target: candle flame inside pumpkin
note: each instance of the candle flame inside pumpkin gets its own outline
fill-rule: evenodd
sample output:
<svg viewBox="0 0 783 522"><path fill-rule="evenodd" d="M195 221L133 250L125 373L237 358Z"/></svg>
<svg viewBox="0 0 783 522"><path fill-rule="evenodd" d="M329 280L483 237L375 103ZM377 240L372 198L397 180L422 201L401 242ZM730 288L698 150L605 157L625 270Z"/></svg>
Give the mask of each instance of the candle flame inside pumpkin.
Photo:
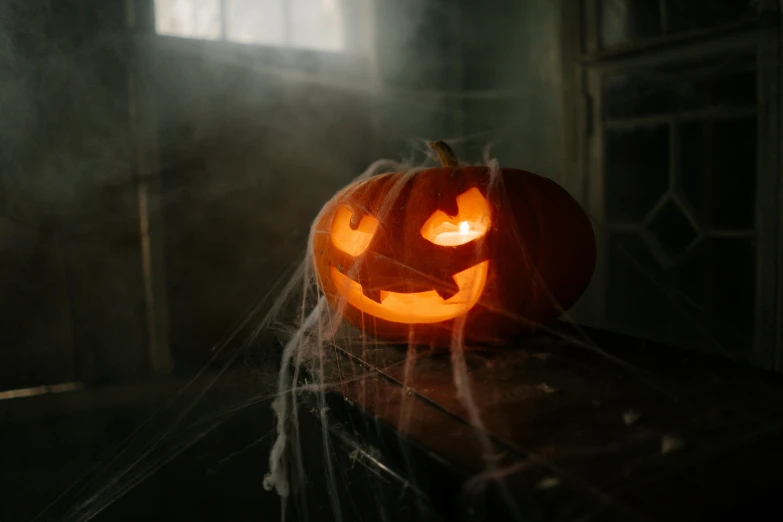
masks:
<svg viewBox="0 0 783 522"><path fill-rule="evenodd" d="M485 235L490 225L490 210L488 202L477 188L472 188L456 197L458 212L457 216L450 216L440 210L433 213L423 226L421 230L421 236L439 246L459 246L475 240Z"/></svg>

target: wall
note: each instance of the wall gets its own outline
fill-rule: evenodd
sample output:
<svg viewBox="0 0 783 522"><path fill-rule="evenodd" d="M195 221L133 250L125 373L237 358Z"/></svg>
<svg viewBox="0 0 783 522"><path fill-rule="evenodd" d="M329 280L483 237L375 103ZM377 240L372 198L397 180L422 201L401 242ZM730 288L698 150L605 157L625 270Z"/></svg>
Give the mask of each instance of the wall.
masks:
<svg viewBox="0 0 783 522"><path fill-rule="evenodd" d="M558 2L544 0L510 1L483 3L435 0L428 2L379 2L379 19L386 21L378 32L380 88L388 90L380 107L386 125L400 142L396 150L410 149L413 140L440 137L452 140L457 152L469 162L482 161L484 148L490 144L491 154L505 164L533 171L554 179L561 179L561 70Z"/></svg>
<svg viewBox="0 0 783 522"><path fill-rule="evenodd" d="M124 42L122 2L93 1L68 2L14 1L0 5L0 115L0 261L2 268L0 279L0 389L79 379L92 380L131 375L144 370L146 364L144 310L140 265L138 217L128 130L128 104L126 72L127 47Z"/></svg>
<svg viewBox="0 0 783 522"><path fill-rule="evenodd" d="M538 173L559 181L563 179L561 155L562 87L559 21L560 13L558 2L543 0L530 0L523 2L505 1L488 5L465 2L466 11L461 34L463 52L464 84L469 92L508 93L507 98L499 96L494 100L478 97L464 101L466 134L489 131L486 140L498 139L497 156L501 162Z"/></svg>

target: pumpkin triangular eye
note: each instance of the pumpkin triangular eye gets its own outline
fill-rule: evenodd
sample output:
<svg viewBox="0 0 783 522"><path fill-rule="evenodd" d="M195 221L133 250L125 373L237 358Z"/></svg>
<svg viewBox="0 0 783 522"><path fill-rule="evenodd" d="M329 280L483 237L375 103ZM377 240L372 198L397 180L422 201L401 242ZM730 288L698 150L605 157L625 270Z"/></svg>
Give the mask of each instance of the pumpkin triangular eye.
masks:
<svg viewBox="0 0 783 522"><path fill-rule="evenodd" d="M421 230L422 237L439 246L461 246L484 236L491 224L489 203L478 189L474 187L456 197L458 215L450 216L440 210L435 211L424 224Z"/></svg>
<svg viewBox="0 0 783 522"><path fill-rule="evenodd" d="M363 216L355 227L351 226L353 213L347 206L341 206L336 212L333 219L330 234L331 240L335 247L344 252L354 257L362 254L368 248L371 241L377 230L379 223L377 219L368 215Z"/></svg>

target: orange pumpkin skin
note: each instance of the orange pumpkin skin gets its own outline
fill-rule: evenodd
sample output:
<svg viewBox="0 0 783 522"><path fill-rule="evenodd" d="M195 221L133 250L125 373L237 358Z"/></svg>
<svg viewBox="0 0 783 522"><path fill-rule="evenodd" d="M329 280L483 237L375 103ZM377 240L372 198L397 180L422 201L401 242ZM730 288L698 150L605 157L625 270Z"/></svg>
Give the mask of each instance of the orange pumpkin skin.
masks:
<svg viewBox="0 0 783 522"><path fill-rule="evenodd" d="M558 317L578 300L590 282L596 264L596 241L589 217L568 192L551 180L525 171L510 168L500 169L493 177L488 166L434 168L411 173L389 173L358 181L339 192L322 208L311 229L311 251L317 280L332 308L340 312L349 323L370 335L396 342L449 346L456 332L464 342L496 343L517 334L533 331ZM445 299L459 290L454 280L454 275L488 260L486 281L477 303L461 317L437 322L411 323L385 320L349 304L332 275L334 268L360 285L365 296L378 302L383 292L413 293L435 290ZM477 187L490 206L490 227L482 237L461 246L439 246L422 237L422 226L438 209L451 217L458 214L457 196ZM337 247L331 235L336 215L341 208L348 208L354 216L353 228L359 216L370 215L378 220L377 228L364 252L354 256Z"/></svg>

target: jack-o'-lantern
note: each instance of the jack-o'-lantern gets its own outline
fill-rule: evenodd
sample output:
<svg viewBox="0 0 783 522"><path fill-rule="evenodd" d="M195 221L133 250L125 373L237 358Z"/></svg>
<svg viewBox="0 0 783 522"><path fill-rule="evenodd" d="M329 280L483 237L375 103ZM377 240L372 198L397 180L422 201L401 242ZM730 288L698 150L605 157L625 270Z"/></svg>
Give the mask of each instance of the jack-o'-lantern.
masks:
<svg viewBox="0 0 783 522"><path fill-rule="evenodd" d="M564 188L543 177L513 168L492 169L488 166L460 166L450 148L443 141L430 143L444 166L424 170L383 174L358 181L342 190L325 205L311 229L311 247L317 280L333 309L339 310L350 324L373 336L396 341L448 346L457 327L464 341L493 342L521 332L530 332L561 315L577 301L587 287L595 267L596 249L594 232L586 213Z"/></svg>

